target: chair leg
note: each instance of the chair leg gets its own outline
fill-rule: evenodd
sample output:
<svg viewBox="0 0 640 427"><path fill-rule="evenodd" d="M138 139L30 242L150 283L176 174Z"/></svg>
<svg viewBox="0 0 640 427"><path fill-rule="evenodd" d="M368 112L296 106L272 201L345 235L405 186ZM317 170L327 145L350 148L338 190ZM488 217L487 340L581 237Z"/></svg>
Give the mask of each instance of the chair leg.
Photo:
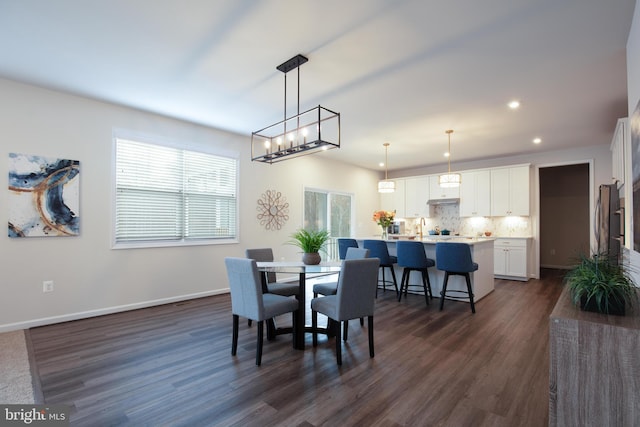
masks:
<svg viewBox="0 0 640 427"><path fill-rule="evenodd" d="M299 326L297 320L297 315L296 311L292 311L292 336L293 334L292 340L292 344L294 349L297 348L296 345L296 341L297 333Z"/></svg>
<svg viewBox="0 0 640 427"><path fill-rule="evenodd" d="M446 290L448 282L449 274L446 270L445 273L442 290L441 289L440 307L440 311L444 310L443 309Z"/></svg>
<svg viewBox="0 0 640 427"><path fill-rule="evenodd" d="M343 340L346 342L348 338L348 320L345 320L343 323Z"/></svg>
<svg viewBox="0 0 640 427"><path fill-rule="evenodd" d="M407 297L408 293L408 284L410 280L411 269L407 269L406 268L407 272L405 280L404 290L405 298Z"/></svg>
<svg viewBox="0 0 640 427"><path fill-rule="evenodd" d="M373 314L372 316L368 316L368 329L369 347L370 357L373 358L374 356L374 341L373 328L374 330L373 321Z"/></svg>
<svg viewBox="0 0 640 427"><path fill-rule="evenodd" d="M429 306L429 288L427 287L427 283L428 275L426 272L426 270L422 270L421 272L423 288L424 293L425 297L426 305ZM424 277L427 276L426 278Z"/></svg>
<svg viewBox="0 0 640 427"><path fill-rule="evenodd" d="M251 327L252 325L252 320L250 319L248 319L248 327Z"/></svg>
<svg viewBox="0 0 640 427"><path fill-rule="evenodd" d="M429 291L430 299L433 299L433 294L431 285L430 280L428 269L426 271L425 269L425 273L427 284L427 286Z"/></svg>
<svg viewBox="0 0 640 427"><path fill-rule="evenodd" d="M465 275L470 302L471 310L474 315L475 313L474 296L472 290L469 273L466 273Z"/></svg>
<svg viewBox="0 0 640 427"><path fill-rule="evenodd" d="M235 356L237 352L238 336L239 316L234 314L232 317L233 317L232 333L232 347L231 352L232 356Z"/></svg>
<svg viewBox="0 0 640 427"><path fill-rule="evenodd" d="M364 326L364 319L362 316L360 319L360 325L363 326Z"/></svg>
<svg viewBox="0 0 640 427"><path fill-rule="evenodd" d="M398 289L395 272L394 271L393 265L392 265L388 268L390 268L394 285L396 293L398 294L399 290Z"/></svg>
<svg viewBox="0 0 640 427"><path fill-rule="evenodd" d="M266 319L267 339L268 341L272 341L276 339L276 328L275 319L271 318L273 319Z"/></svg>
<svg viewBox="0 0 640 427"><path fill-rule="evenodd" d="M400 289L398 295L398 301L401 301L403 289L405 287L405 283L407 276L407 272L409 271L405 268L404 270L403 268L403 273L401 281Z"/></svg>
<svg viewBox="0 0 640 427"><path fill-rule="evenodd" d="M386 292L386 281L385 272L385 268L383 265L381 268L382 272L383 290L383 292Z"/></svg>
<svg viewBox="0 0 640 427"><path fill-rule="evenodd" d="M341 327L340 322L336 321L337 325L336 330L336 355L337 363L338 365L342 365L341 347L342 346L341 337Z"/></svg>
<svg viewBox="0 0 640 427"><path fill-rule="evenodd" d="M313 310L312 311L312 343L313 347L317 347L317 311ZM327 327L328 329L330 325L328 323Z"/></svg>
<svg viewBox="0 0 640 427"><path fill-rule="evenodd" d="M262 350L263 346L264 324L264 321L258 321L257 326L257 338L256 361L256 365L259 366L261 365Z"/></svg>

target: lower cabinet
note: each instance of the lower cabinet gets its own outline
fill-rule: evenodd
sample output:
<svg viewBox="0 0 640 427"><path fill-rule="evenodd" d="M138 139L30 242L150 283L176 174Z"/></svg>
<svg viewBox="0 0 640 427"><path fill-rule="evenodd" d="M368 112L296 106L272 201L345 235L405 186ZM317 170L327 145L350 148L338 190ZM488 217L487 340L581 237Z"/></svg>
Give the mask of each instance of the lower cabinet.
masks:
<svg viewBox="0 0 640 427"><path fill-rule="evenodd" d="M528 281L528 255L527 251L528 243L528 239L502 238L497 238L494 243L494 277Z"/></svg>

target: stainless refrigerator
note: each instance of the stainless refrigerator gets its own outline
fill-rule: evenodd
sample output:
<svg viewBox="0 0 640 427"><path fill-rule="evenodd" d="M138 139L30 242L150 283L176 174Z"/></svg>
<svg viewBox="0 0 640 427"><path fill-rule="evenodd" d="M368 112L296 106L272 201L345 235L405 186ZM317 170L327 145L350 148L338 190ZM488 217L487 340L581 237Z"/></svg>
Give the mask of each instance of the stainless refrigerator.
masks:
<svg viewBox="0 0 640 427"><path fill-rule="evenodd" d="M618 263L620 258L620 253L621 241L624 237L623 222L621 221L623 208L621 207L619 193L616 184L605 184L599 186L599 194L596 206L595 219L597 250L597 254L607 254L612 262Z"/></svg>

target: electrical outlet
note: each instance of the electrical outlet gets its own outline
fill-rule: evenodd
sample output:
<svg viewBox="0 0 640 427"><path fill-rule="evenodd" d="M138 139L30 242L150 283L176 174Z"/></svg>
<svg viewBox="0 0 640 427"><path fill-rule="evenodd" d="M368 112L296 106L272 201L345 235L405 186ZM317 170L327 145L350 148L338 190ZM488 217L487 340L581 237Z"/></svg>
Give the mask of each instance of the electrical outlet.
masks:
<svg viewBox="0 0 640 427"><path fill-rule="evenodd" d="M53 292L54 288L54 282L52 281L43 281L43 292Z"/></svg>

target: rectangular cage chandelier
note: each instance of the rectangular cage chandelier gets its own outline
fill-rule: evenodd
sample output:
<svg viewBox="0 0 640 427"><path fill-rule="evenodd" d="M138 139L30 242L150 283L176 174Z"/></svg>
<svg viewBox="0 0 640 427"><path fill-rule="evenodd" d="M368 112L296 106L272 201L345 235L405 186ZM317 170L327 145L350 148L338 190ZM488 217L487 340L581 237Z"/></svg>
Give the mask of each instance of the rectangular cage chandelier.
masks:
<svg viewBox="0 0 640 427"><path fill-rule="evenodd" d="M284 116L283 120L252 133L251 142L251 152L252 160L270 164L297 157L317 152L336 148L340 148L340 113L330 110L319 105L304 112L300 112L300 66L309 60L303 56L299 54L275 68L284 73ZM298 69L297 114L287 118L286 97L287 87L286 74L293 69Z"/></svg>

